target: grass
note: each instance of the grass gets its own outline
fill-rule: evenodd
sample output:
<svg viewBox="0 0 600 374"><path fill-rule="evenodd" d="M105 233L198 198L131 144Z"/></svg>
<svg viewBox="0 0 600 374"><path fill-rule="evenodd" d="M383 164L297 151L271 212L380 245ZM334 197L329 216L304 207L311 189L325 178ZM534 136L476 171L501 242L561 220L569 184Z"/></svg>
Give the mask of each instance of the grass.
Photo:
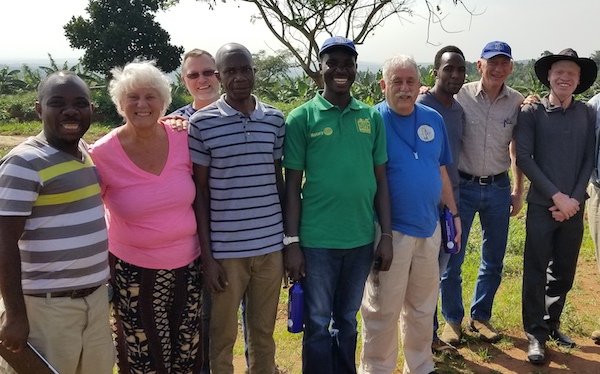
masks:
<svg viewBox="0 0 600 374"><path fill-rule="evenodd" d="M525 206L517 217L511 218L508 242L502 283L495 299L492 323L503 331L523 338L521 315L521 293L523 250L525 239ZM287 289L282 289L277 322L274 335L277 346L276 360L283 373L295 374L301 372L301 346L302 334L292 334L287 331ZM463 267L463 294L465 310L468 310L479 265L479 247L481 240L481 231L477 217L472 226L469 242L466 249L467 253ZM600 308L593 308L599 312L579 311L568 301L562 316L562 329L567 333L576 336L587 336L595 328L600 325ZM514 347L514 343L510 337L506 337L491 348L482 347L477 339L467 334L465 344L470 348L469 353L471 357L464 357L470 361L482 363L491 361L499 351L507 351ZM466 374L475 372L468 368L465 360L442 356L436 358L437 370L444 373ZM42 127L38 121L18 124L0 124L0 135L35 135ZM586 224L580 256L580 261L595 265L595 256L593 246ZM578 283L576 278L574 286L567 299L572 301L578 298L588 298L592 306L600 303L596 298L591 295ZM94 123L84 138L89 142L93 142L111 130L111 126ZM243 341L239 337L233 352L237 356L243 356ZM397 372L402 372L403 358L401 349L398 358ZM4 155L11 147L0 147L0 156ZM359 333L357 355L359 354L362 344ZM544 369L532 373L546 373ZM501 371L490 371L494 373L501 373ZM444 321L440 314L440 321Z"/></svg>
<svg viewBox="0 0 600 374"><path fill-rule="evenodd" d="M33 121L34 122L11 123L0 123L0 135L9 136L7 135L18 136L28 136L35 135L41 131L42 127L41 122ZM84 139L88 142L93 142L112 130L114 126L94 122L84 136ZM3 156L11 147L0 147L0 156ZM6 150L3 148L9 148Z"/></svg>

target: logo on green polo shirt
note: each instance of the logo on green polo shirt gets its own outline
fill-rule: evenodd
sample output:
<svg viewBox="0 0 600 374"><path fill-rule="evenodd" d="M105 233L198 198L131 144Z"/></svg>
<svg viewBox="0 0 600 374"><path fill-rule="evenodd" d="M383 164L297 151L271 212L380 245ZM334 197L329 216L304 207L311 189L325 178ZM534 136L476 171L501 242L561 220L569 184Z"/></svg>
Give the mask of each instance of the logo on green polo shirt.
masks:
<svg viewBox="0 0 600 374"><path fill-rule="evenodd" d="M311 139L312 138L319 137L323 135L329 136L333 134L333 129L329 127L325 127L322 131L315 132L310 134Z"/></svg>
<svg viewBox="0 0 600 374"><path fill-rule="evenodd" d="M357 125L358 131L362 133L371 134L371 124L369 119L362 118L357 120Z"/></svg>

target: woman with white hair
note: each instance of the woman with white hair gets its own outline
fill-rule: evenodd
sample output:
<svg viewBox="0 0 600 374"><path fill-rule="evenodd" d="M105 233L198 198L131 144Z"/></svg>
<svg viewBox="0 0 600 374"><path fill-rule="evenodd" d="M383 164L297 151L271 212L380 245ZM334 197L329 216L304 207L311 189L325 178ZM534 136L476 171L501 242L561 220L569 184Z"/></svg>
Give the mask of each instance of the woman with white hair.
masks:
<svg viewBox="0 0 600 374"><path fill-rule="evenodd" d="M195 216L192 206L195 194L186 132L180 132L159 121L171 101L169 79L150 61L135 61L122 68L112 69L113 78L109 87L112 99L125 122L94 144L91 151L100 176L108 230L117 332L118 364L120 373L198 373L201 365L200 340L199 334L201 321L200 303L201 281L198 259L200 253Z"/></svg>

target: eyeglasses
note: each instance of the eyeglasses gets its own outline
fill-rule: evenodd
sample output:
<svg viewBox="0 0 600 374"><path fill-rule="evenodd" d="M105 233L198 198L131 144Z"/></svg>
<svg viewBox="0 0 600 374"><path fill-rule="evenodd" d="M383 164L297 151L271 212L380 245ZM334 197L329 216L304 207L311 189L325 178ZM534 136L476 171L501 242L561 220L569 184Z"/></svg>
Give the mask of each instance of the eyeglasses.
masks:
<svg viewBox="0 0 600 374"><path fill-rule="evenodd" d="M216 74L214 70L205 70L201 72L196 72L188 74L186 74L186 78L191 80L196 79L201 75L205 77L210 77Z"/></svg>

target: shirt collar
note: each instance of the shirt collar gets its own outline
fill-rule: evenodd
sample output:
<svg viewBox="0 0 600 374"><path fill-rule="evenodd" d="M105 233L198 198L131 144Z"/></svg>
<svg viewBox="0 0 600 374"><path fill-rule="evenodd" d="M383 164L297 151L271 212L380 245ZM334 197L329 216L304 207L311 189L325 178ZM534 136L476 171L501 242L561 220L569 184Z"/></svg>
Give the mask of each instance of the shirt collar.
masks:
<svg viewBox="0 0 600 374"><path fill-rule="evenodd" d="M476 96L482 95L482 98L485 94L487 96L483 88L482 82L481 78L477 83ZM505 83L504 83L497 98L501 98L507 96L508 96L508 89Z"/></svg>
<svg viewBox="0 0 600 374"><path fill-rule="evenodd" d="M337 107L332 104L322 96L322 90L315 95L314 99L317 108L322 111L326 111ZM345 110L349 109L352 110L360 110L360 104L358 100L351 96L350 102L349 103Z"/></svg>
<svg viewBox="0 0 600 374"><path fill-rule="evenodd" d="M240 116L245 117L245 115L236 109L232 107L226 102L225 97L226 94L222 94L220 98L216 102L217 107L222 115L226 117L236 116ZM256 96L252 94L252 99L253 97L255 103L255 107L252 113L250 113L250 119L255 120L259 120L265 117L265 108L263 104Z"/></svg>
<svg viewBox="0 0 600 374"><path fill-rule="evenodd" d="M544 107L546 111L547 112L552 112L563 111L563 109L561 106L557 106L553 104L549 101L549 95L547 95L541 99L541 103ZM573 96L572 99L569 105L564 111L565 111L571 108L575 105L575 100Z"/></svg>

